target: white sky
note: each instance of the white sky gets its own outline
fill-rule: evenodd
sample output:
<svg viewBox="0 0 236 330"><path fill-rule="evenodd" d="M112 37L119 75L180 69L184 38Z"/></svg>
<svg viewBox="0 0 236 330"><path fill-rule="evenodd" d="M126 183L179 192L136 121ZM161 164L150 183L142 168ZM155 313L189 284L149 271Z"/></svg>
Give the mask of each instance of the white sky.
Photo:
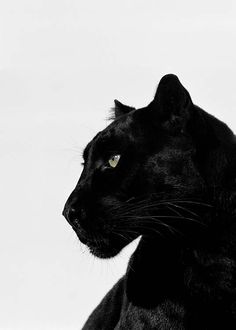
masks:
<svg viewBox="0 0 236 330"><path fill-rule="evenodd" d="M61 215L64 202L79 178L82 148L97 131L105 127L109 109L116 97L127 104L139 107L146 105L152 99L158 82L163 74L171 72L177 74L192 96L194 102L216 116L222 119L236 131L235 105L236 101L235 85L236 69L236 1L158 1L122 0L118 1L30 0L0 1L0 165L0 195L2 207L1 214L0 247L1 272L0 277L0 329L68 330L80 329L91 311L116 280L124 273L128 257L134 247L128 247L120 257L107 262L94 259L78 242L72 231Z"/></svg>

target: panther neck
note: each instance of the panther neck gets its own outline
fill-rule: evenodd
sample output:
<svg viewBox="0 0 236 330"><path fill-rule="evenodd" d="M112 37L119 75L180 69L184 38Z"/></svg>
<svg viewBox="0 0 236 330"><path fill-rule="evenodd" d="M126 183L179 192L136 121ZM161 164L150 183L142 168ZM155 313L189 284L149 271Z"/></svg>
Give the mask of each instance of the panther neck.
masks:
<svg viewBox="0 0 236 330"><path fill-rule="evenodd" d="M165 241L162 239L149 239L143 236L138 247L131 258L126 275L126 290L129 301L136 305L148 308L153 307L168 297L172 297L179 296L182 291L183 293L183 248L177 242L173 243Z"/></svg>

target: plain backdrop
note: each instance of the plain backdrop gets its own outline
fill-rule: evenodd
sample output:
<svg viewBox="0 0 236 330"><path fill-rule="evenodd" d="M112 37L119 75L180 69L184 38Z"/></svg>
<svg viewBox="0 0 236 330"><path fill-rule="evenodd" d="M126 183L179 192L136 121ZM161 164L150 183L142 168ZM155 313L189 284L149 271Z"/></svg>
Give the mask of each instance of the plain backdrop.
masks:
<svg viewBox="0 0 236 330"><path fill-rule="evenodd" d="M115 98L132 106L143 107L151 101L160 78L167 73L176 73L190 93L194 102L227 123L232 129L236 130L236 1L205 1L111 0L87 1L73 0L0 0L0 190L1 212L0 249L0 329L45 330L80 329L90 313L117 279L125 272L127 261L137 242L125 249L121 255L110 261L99 260L89 254L85 246L81 245L61 214L65 201L77 182L81 171L81 153L87 142L100 130L108 124L107 118Z"/></svg>

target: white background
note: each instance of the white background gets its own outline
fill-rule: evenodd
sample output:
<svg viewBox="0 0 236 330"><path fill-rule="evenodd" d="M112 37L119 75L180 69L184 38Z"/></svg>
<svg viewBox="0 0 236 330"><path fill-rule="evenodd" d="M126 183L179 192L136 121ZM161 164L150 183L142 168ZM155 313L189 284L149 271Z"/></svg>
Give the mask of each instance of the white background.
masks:
<svg viewBox="0 0 236 330"><path fill-rule="evenodd" d="M130 247L114 260L104 262L89 255L85 247L80 245L74 233L61 215L65 200L77 182L81 171L81 150L96 132L107 125L106 119L115 98L135 107L145 106L152 98L159 80L164 73L175 73L190 92L194 102L227 123L236 131L236 1L199 1L118 0L81 1L69 0L0 0L0 11L0 186L1 214L0 245L0 329L45 330L80 329L91 311L116 280L124 273L128 257L134 247Z"/></svg>

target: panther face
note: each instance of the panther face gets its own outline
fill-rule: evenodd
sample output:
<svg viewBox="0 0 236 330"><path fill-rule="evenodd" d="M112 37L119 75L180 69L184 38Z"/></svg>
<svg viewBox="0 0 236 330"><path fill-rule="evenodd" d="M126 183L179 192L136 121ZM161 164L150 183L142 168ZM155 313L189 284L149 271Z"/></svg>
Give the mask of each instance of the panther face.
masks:
<svg viewBox="0 0 236 330"><path fill-rule="evenodd" d="M94 255L103 258L109 258L119 253L123 247L140 235L151 236L165 235L170 237L178 232L182 238L190 233L194 234L199 223L197 208L204 204L197 199L204 196L206 188L205 181L200 170L200 163L195 138L197 131L195 127L198 108L194 106L188 93L180 83L177 77L173 75L167 75L161 79L154 99L147 107L139 109L132 108L115 101L115 117L112 123L102 131L98 133L86 147L83 154L84 160L84 168L77 184L65 204L63 214L78 236L82 243L86 244Z"/></svg>

